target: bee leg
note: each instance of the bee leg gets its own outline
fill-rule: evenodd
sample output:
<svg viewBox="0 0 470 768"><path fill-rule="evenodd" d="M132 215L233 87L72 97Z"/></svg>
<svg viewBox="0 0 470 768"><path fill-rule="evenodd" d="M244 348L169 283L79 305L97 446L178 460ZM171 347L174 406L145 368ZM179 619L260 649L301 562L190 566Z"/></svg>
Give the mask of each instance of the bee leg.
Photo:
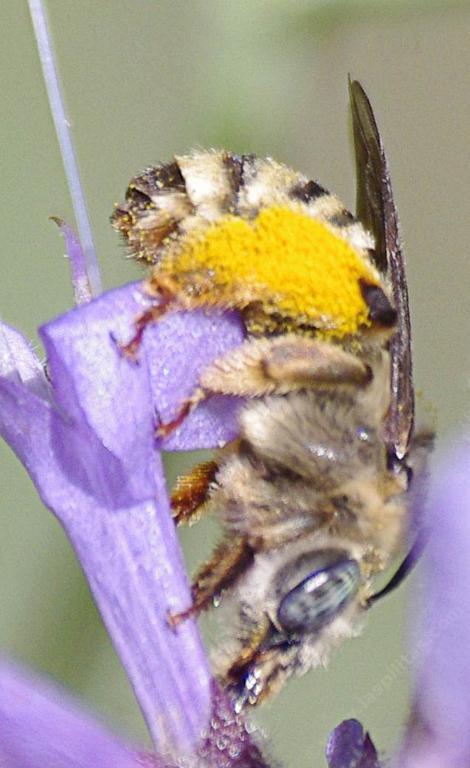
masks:
<svg viewBox="0 0 470 768"><path fill-rule="evenodd" d="M169 614L168 619L170 626L174 628L188 617L197 615L210 606L217 597L227 588L233 585L238 578L243 574L253 559L253 552L244 538L240 537L222 542L215 550L210 560L204 564L197 574L192 586L193 605L188 609L178 614Z"/></svg>
<svg viewBox="0 0 470 768"><path fill-rule="evenodd" d="M215 362L202 373L199 387L206 392L226 394L245 397L255 397L270 394L283 394L300 388L339 384L360 386L370 382L371 375L369 367L356 356L347 352L338 346L311 338L290 334L274 338L250 339Z"/></svg>
<svg viewBox="0 0 470 768"><path fill-rule="evenodd" d="M176 525L185 524L190 525L196 521L205 507L207 507L206 502L211 484L214 482L216 474L218 470L218 463L215 461L209 461L197 465L188 473L178 477L171 494L171 505L173 518Z"/></svg>
<svg viewBox="0 0 470 768"><path fill-rule="evenodd" d="M135 362L137 358L137 354L140 348L145 330L147 326L156 322L168 311L169 306L169 302L162 301L152 306L140 314L135 321L134 326L134 334L128 342L119 346L120 352L130 361Z"/></svg>
<svg viewBox="0 0 470 768"><path fill-rule="evenodd" d="M264 622L255 627L251 634L246 639L240 654L220 678L222 684L233 698L236 711L240 711L246 705L256 706L274 693L281 687L285 679L291 675L294 671L298 654L298 642L280 635L266 616Z"/></svg>
<svg viewBox="0 0 470 768"><path fill-rule="evenodd" d="M242 640L242 648L237 658L230 665L219 677L221 684L232 693L237 701L244 697L246 703L246 696L245 683L251 669L253 669L256 658L259 654L261 645L268 635L272 625L267 615L264 615L259 622L251 627Z"/></svg>
<svg viewBox="0 0 470 768"><path fill-rule="evenodd" d="M178 305L176 298L177 294L175 287L170 280L162 279L151 284L145 282L144 289L151 301L151 305L140 314L137 317L134 323L134 334L130 340L125 344L119 346L121 353L131 361L135 361L138 352L140 348L145 330L148 326L157 322L169 312L176 308Z"/></svg>
<svg viewBox="0 0 470 768"><path fill-rule="evenodd" d="M295 390L323 385L336 385L363 386L371 380L370 368L356 356L332 344L292 334L271 338L250 339L214 362L202 372L200 384L182 405L176 417L170 422L160 425L157 431L157 437L166 437L181 424L190 412L211 395L222 394L243 397L259 397L270 394L284 394Z"/></svg>
<svg viewBox="0 0 470 768"><path fill-rule="evenodd" d="M184 401L175 417L171 421L164 423L160 423L156 430L155 434L157 438L166 438L176 429L180 426L191 412L202 402L208 398L212 394L201 387L197 387L188 399Z"/></svg>

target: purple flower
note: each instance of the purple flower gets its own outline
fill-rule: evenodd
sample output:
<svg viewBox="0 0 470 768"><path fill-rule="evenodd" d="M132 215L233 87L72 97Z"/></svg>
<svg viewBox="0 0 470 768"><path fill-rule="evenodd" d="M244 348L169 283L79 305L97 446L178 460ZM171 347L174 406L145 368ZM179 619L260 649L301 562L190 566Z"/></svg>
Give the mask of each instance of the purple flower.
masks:
<svg viewBox="0 0 470 768"><path fill-rule="evenodd" d="M364 731L362 726L356 719L350 719L342 722L331 734L326 747L326 757L330 768L380 768L376 751L368 733Z"/></svg>
<svg viewBox="0 0 470 768"><path fill-rule="evenodd" d="M18 668L0 661L0 765L4 768L88 768L95 766L101 768L136 768L140 766L163 766L162 761L158 762L151 757L123 744L63 694L51 685L37 679L31 681Z"/></svg>
<svg viewBox="0 0 470 768"><path fill-rule="evenodd" d="M133 686L153 740L157 757L123 744L49 685L28 679L8 662L0 663L0 765L10 768L69 768L159 766L183 754L194 752L210 766L265 766L243 723L212 681L196 624L188 620L174 633L168 626L167 615L189 606L190 594L171 515L155 433L159 420L169 421L196 385L200 371L223 352L243 341L244 330L236 314L174 313L147 330L136 366L120 355L115 339L126 341L133 333L134 319L146 302L138 284L115 290L47 324L40 331L47 354L48 377L21 333L0 324L0 431L27 468L43 500L61 522L79 558L104 621ZM412 718L397 764L405 768L459 768L470 764L470 596L470 448L468 444L437 473L425 520L430 533L426 557L426 582L408 660L417 670ZM178 451L215 447L236 436L238 401L216 396L198 407L164 445ZM330 735L326 752L329 768L381 768L372 739L356 720L347 720Z"/></svg>
<svg viewBox="0 0 470 768"><path fill-rule="evenodd" d="M429 534L424 559L424 583L413 610L412 636L406 662L414 671L414 692L411 715L406 736L394 765L400 768L467 768L470 764L470 460L470 444L465 442L435 470L424 519ZM328 742L327 757L330 768L378 768L377 756L368 736L356 720L343 721L333 732Z"/></svg>
<svg viewBox="0 0 470 768"><path fill-rule="evenodd" d="M216 694L196 624L187 620L176 633L168 627L167 613L181 611L190 604L189 588L171 516L160 456L154 439L158 419L169 420L198 381L199 371L224 351L242 342L243 328L237 315L173 314L147 331L136 366L121 356L114 339L127 340L133 332L133 323L145 300L138 285L130 285L107 294L45 325L40 331L48 358L48 377L22 334L4 325L0 326L0 431L30 473L42 499L61 522L83 568L105 624L128 675L159 756L175 756L195 750L209 754L212 746L210 723L219 720L217 737L223 736L225 748L218 750L218 766L228 754L232 765L240 755L250 755L249 765L262 764L261 757L244 730L243 719L235 717L223 696ZM6 663L0 667L0 764L13 768L44 766L126 766L141 764L141 756L117 742L49 688L36 688ZM237 400L215 397L198 408L166 443L174 451L214 447L236 435Z"/></svg>
<svg viewBox="0 0 470 768"><path fill-rule="evenodd" d="M424 589L416 608L418 615L414 629L413 643L415 674L415 688L411 720L400 763L405 768L462 768L470 765L470 445L467 440L459 445L436 470L432 484L428 518L430 534L424 564Z"/></svg>

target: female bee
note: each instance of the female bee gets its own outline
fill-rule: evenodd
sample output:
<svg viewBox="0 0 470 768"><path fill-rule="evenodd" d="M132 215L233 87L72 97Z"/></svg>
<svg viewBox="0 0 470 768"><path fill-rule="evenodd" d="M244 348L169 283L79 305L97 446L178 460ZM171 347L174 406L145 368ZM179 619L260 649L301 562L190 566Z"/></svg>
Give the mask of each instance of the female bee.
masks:
<svg viewBox="0 0 470 768"><path fill-rule="evenodd" d="M320 185L274 161L220 151L195 153L147 170L130 182L125 202L116 206L112 224L125 236L134 256L153 265L144 288L153 299L150 309L137 319L135 338L124 350L134 355L146 325L168 312L195 308L236 309L241 313L248 333L245 342L203 371L199 386L172 423L160 427L162 437L172 431L199 402L215 392L244 397L239 438L212 460L179 479L171 497L176 523L188 523L205 511L215 514L223 527L223 540L193 581L193 605L184 613L170 618L173 624L210 606L226 590L233 598L237 623L232 645L219 664L220 678L235 696L237 707L256 704L281 687L288 677L325 662L334 645L357 633L361 618L372 599L372 581L403 548L408 525L408 493L416 441L413 437L413 399L408 302L398 225L385 155L370 104L359 83L351 82L350 91L357 166L357 218ZM403 577L411 561L408 557L393 585Z"/></svg>

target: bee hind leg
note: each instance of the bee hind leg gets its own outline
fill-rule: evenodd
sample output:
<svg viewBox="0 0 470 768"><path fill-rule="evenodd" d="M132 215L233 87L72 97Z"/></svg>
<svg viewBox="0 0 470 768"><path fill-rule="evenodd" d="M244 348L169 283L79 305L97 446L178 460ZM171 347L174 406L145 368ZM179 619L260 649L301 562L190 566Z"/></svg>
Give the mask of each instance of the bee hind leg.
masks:
<svg viewBox="0 0 470 768"><path fill-rule="evenodd" d="M157 438L165 438L172 434L184 421L191 412L202 402L208 398L212 394L201 387L197 387L188 399L184 401L176 415L171 421L159 424L155 433Z"/></svg>
<svg viewBox="0 0 470 768"><path fill-rule="evenodd" d="M250 398L260 397L271 394L284 394L299 389L330 385L363 386L371 380L370 368L356 356L345 351L338 346L314 339L291 334L274 338L249 339L214 362L202 372L199 385L181 407L177 415L172 421L160 426L157 431L157 437L166 437L183 422L189 413L210 396L220 394Z"/></svg>
<svg viewBox="0 0 470 768"><path fill-rule="evenodd" d="M183 621L191 616L196 616L202 611L208 608L219 595L226 589L234 585L237 579L242 575L253 560L253 552L245 538L238 537L237 538L223 541L215 550L210 560L204 564L196 575L192 587L192 594L193 602L191 607L184 611L177 614L169 614L168 620L171 627L175 628Z"/></svg>
<svg viewBox="0 0 470 768"><path fill-rule="evenodd" d="M306 388L313 388L330 384L360 386L369 382L371 374L367 365L356 356L345 351L338 346L312 338L291 334L287 334L279 337L250 339L213 363L201 374L200 387L207 392L254 398L272 394L285 394L291 391Z"/></svg>

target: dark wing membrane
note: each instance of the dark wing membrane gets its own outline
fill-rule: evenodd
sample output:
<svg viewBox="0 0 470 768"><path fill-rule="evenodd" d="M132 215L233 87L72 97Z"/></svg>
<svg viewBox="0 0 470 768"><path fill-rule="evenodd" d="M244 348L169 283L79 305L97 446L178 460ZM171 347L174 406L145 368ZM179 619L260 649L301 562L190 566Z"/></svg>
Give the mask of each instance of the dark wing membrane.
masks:
<svg viewBox="0 0 470 768"><path fill-rule="evenodd" d="M395 307L398 315L397 330L391 341L391 403L385 426L385 438L390 451L400 460L406 455L414 422L414 397L412 373L410 321L404 259L400 241L399 225L385 153L369 99L358 81L349 81L349 87L356 161L357 191L357 217L374 236L376 245L374 260L377 267L391 282Z"/></svg>

